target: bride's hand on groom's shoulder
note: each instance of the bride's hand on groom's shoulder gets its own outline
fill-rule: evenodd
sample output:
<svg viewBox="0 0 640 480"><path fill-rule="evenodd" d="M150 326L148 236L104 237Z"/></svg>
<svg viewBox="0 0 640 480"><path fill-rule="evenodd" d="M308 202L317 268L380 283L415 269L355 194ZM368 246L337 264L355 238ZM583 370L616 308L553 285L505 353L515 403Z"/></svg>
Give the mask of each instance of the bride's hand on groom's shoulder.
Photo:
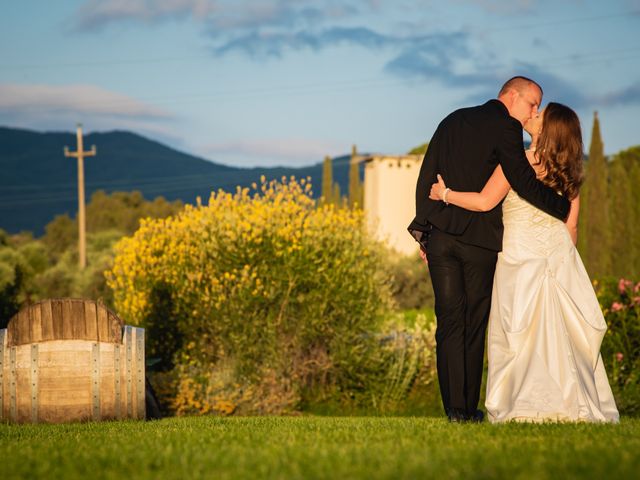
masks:
<svg viewBox="0 0 640 480"><path fill-rule="evenodd" d="M438 182L432 184L429 196L430 199L438 201L443 200L443 192L445 191L446 187L445 183L440 174L437 175Z"/></svg>

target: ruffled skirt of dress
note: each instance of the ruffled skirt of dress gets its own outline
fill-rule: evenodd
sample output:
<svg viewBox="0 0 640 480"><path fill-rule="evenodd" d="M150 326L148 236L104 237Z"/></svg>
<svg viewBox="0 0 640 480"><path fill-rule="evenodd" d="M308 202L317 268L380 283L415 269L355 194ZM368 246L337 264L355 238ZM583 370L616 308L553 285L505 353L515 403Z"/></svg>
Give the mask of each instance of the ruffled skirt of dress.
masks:
<svg viewBox="0 0 640 480"><path fill-rule="evenodd" d="M517 421L567 421L618 422L619 416L600 354L601 343L606 330L606 324L589 277L564 225L560 223L546 222L538 232L505 225L504 250L499 254L494 282L488 337L488 378L486 404L489 422Z"/></svg>

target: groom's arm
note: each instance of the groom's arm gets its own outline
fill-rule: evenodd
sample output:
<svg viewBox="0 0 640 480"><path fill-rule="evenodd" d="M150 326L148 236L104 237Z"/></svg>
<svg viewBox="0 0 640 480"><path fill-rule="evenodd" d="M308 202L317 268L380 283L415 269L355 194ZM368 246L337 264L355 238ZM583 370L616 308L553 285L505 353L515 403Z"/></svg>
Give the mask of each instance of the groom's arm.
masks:
<svg viewBox="0 0 640 480"><path fill-rule="evenodd" d="M536 207L549 214L562 220L567 218L570 208L570 202L564 197L560 195L537 179L534 170L526 158L522 137L522 130L518 121L514 120L508 122L498 149L499 160L506 178L514 190L523 198Z"/></svg>
<svg viewBox="0 0 640 480"><path fill-rule="evenodd" d="M417 181L415 199L416 215L414 219L408 227L408 230L411 235L420 245L420 254L424 261L427 262L426 255L426 233L429 229L429 222L432 216L434 204L440 203L429 199L429 189L431 184L431 180L436 178L438 164L437 160L441 143L440 138L441 132L440 125L428 144L427 150L423 158Z"/></svg>
<svg viewBox="0 0 640 480"><path fill-rule="evenodd" d="M441 154L440 150L442 142L442 130L438 128L431 139L429 143L422 162L418 177L415 194L416 216L419 219L426 219L429 215L430 208L433 201L428 198L431 184L438 180L436 176L439 171L438 159Z"/></svg>

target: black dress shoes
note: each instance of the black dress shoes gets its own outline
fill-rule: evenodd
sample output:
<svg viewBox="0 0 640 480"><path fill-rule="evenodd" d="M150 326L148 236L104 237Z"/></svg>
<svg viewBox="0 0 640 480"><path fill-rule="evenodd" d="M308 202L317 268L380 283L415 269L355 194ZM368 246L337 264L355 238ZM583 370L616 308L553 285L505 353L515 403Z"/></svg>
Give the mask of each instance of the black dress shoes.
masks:
<svg viewBox="0 0 640 480"><path fill-rule="evenodd" d="M484 413L480 410L476 410L475 414L470 416L466 414L463 410L451 409L447 415L450 423L463 423L467 422L476 423L482 423L484 419Z"/></svg>
<svg viewBox="0 0 640 480"><path fill-rule="evenodd" d="M454 409L450 409L447 415L450 423L462 423L467 422L468 418L465 413L464 410Z"/></svg>
<svg viewBox="0 0 640 480"><path fill-rule="evenodd" d="M468 421L475 423L482 423L484 419L484 413L480 410L476 410L475 414L467 419L470 420Z"/></svg>

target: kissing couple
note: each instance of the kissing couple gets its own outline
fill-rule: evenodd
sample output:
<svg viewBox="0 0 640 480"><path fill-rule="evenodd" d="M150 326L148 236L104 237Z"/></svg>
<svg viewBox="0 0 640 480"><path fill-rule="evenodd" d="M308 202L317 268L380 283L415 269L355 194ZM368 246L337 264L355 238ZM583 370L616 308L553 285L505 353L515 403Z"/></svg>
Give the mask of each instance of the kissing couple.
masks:
<svg viewBox="0 0 640 480"><path fill-rule="evenodd" d="M451 422L482 421L484 414L478 407L482 377L487 324L488 378L485 404L489 422L522 421L560 421L619 422L619 416L600 354L600 346L607 327L588 275L576 249L580 186L583 180L583 146L579 118L569 107L553 102L540 111L543 89L530 78L518 76L506 81L496 98L476 107L459 109L442 120L430 142L420 170L416 193L416 215L408 229L420 245L421 255L427 261L435 295L437 372L444 410ZM529 149L524 148L522 128L532 137Z"/></svg>

